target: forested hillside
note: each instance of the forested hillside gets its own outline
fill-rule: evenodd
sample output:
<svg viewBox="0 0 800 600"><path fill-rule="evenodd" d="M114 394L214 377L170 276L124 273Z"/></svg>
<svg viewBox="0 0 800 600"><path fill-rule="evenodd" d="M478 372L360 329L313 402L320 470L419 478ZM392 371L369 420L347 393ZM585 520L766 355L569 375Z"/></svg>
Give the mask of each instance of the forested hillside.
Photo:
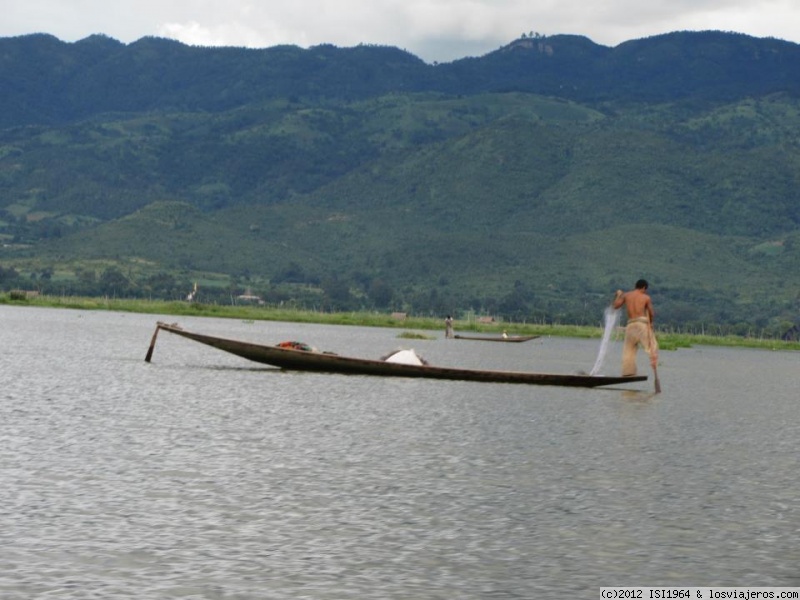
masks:
<svg viewBox="0 0 800 600"><path fill-rule="evenodd" d="M68 45L46 34L0 40L0 287L67 293L182 298L197 280L204 301L229 301L247 289L267 300L337 311L364 308L434 314L475 312L513 320L595 323L616 287L628 288L639 276L649 279L662 327L777 334L797 322L800 284L800 47L786 42L715 32L680 32L606 48L580 37L527 35L485 56L430 66L403 50L372 46L263 49L196 48L149 37L127 46L101 35Z"/></svg>

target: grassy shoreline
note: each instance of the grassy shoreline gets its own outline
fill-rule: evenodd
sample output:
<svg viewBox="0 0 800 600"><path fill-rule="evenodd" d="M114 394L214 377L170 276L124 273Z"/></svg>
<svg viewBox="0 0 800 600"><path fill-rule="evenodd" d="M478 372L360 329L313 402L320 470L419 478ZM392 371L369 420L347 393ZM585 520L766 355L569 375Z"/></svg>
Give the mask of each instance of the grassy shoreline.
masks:
<svg viewBox="0 0 800 600"><path fill-rule="evenodd" d="M391 328L406 330L441 331L443 336L443 319L423 317L394 318L391 314L372 312L327 313L296 309L252 305L228 306L173 301L76 297L40 296L21 299L12 297L8 294L0 294L0 305L57 308L83 310L102 310L148 314L224 318L252 321L274 321ZM504 322L500 323L480 323L476 321L455 320L455 330L482 333L499 333L505 330L512 334L581 338L599 338L602 334L602 327ZM658 331L658 338L661 349L670 350L698 345L754 348L758 349L800 351L800 343L771 339L674 333Z"/></svg>

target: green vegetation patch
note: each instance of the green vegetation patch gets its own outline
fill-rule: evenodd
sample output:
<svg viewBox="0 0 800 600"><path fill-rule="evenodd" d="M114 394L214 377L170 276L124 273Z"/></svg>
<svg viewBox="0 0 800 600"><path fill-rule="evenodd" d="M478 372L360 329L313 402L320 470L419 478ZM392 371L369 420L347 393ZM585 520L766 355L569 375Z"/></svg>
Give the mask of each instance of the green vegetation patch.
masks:
<svg viewBox="0 0 800 600"><path fill-rule="evenodd" d="M431 335L418 332L405 331L401 333L396 337L403 339L426 340L434 340L437 338Z"/></svg>

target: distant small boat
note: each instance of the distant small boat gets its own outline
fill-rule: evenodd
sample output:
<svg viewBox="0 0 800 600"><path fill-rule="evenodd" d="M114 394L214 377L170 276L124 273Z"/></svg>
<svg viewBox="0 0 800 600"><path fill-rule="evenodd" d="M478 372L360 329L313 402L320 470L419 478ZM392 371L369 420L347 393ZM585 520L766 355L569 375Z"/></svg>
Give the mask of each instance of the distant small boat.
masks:
<svg viewBox="0 0 800 600"><path fill-rule="evenodd" d="M470 340L477 341L504 342L514 342L518 343L536 339L541 336L536 335L520 336L511 335L509 336L496 335L490 336L475 336L455 334L454 339Z"/></svg>
<svg viewBox="0 0 800 600"><path fill-rule="evenodd" d="M288 370L360 375L423 378L482 382L509 383L576 387L594 387L634 382L647 381L647 376L622 377L612 376L595 376L584 374L555 374L506 371L479 370L432 366L428 364L407 364L382 360L353 358L305 349L310 347L298 342L285 342L275 346L269 346L189 332L177 325L158 322L145 359L146 363L151 361L158 331L163 330L241 357L256 362Z"/></svg>

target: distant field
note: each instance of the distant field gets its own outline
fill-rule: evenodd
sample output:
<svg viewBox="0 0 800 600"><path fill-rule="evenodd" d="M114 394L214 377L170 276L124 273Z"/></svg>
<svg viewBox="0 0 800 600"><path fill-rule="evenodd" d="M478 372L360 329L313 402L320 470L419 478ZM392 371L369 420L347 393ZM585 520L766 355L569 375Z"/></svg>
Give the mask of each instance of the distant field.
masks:
<svg viewBox="0 0 800 600"><path fill-rule="evenodd" d="M299 322L372 327L387 327L404 330L400 335L412 335L409 330L435 331L444 329L442 320L433 318L417 317L398 318L388 313L372 312L350 312L332 313L285 309L261 306L234 306L212 305L198 303L75 297L41 296L26 298L12 298L12 294L0 294L0 304L11 305L86 310L102 310L150 314L238 319L248 321L268 321ZM756 348L774 350L800 351L800 342L789 342L776 339L737 336L691 335L658 331L657 336L662 350L673 350L700 345ZM570 325L517 323L509 322L485 323L474 320L455 320L455 326L457 330L490 333L498 333L504 331L515 334L583 338L599 338L602 334L602 328Z"/></svg>

